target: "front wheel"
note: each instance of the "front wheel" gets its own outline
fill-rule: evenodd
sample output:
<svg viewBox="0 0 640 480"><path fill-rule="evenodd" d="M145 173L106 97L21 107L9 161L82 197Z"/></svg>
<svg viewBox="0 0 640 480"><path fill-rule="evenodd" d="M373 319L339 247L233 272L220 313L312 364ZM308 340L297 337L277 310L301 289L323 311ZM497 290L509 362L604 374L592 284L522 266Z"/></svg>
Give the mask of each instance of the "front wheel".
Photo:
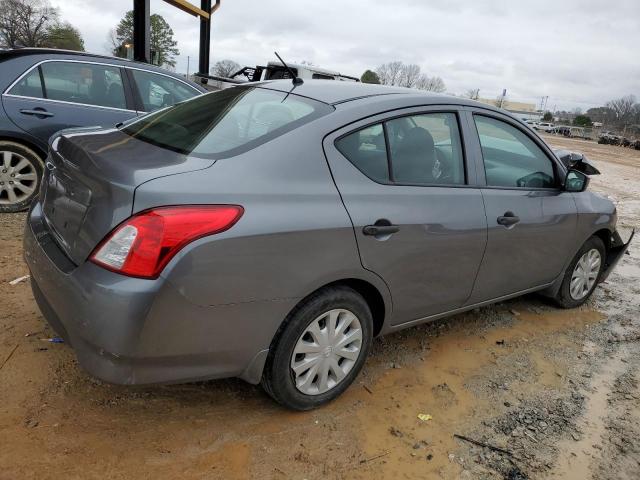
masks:
<svg viewBox="0 0 640 480"><path fill-rule="evenodd" d="M308 410L329 402L341 394L354 380L363 366L371 346L373 326L372 316L367 303L356 291L347 287L331 287L318 292L307 299L289 315L271 347L263 375L262 386L269 395L281 404L296 410Z"/></svg>
<svg viewBox="0 0 640 480"><path fill-rule="evenodd" d="M6 141L0 141L0 213L12 213L28 209L33 199L37 194L42 176L43 168L42 160L34 151L18 143Z"/></svg>
<svg viewBox="0 0 640 480"><path fill-rule="evenodd" d="M583 304L588 299L595 289L604 266L606 258L606 250L604 244L600 238L593 236L588 239L575 256L567 269L560 289L556 297L556 301L564 308L573 308Z"/></svg>

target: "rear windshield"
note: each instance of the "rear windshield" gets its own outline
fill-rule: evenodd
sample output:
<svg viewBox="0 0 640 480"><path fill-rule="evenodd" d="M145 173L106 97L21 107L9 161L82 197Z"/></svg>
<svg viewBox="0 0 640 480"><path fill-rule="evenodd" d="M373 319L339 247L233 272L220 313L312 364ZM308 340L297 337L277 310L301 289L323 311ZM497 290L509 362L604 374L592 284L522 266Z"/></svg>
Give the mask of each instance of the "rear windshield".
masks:
<svg viewBox="0 0 640 480"><path fill-rule="evenodd" d="M247 86L240 86L204 95L166 109L155 112L125 126L122 131L137 139L184 154L191 154L208 158L221 158L236 155L253 148L314 119L333 111L333 107L326 104L285 92Z"/></svg>

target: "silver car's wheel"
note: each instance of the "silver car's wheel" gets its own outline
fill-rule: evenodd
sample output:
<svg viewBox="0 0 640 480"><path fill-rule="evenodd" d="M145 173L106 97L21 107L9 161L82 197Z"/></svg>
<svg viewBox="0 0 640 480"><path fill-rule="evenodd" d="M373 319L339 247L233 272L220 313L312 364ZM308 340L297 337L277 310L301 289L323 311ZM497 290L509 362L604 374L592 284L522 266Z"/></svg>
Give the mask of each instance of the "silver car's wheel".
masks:
<svg viewBox="0 0 640 480"><path fill-rule="evenodd" d="M356 315L347 309L333 309L322 314L310 323L299 338L294 348L291 360L291 369L293 373L297 390L306 395L319 395L331 390L343 380L355 365L361 353L362 348L363 334L360 322Z"/></svg>
<svg viewBox="0 0 640 480"><path fill-rule="evenodd" d="M38 175L35 167L33 163L22 155L16 152L5 150L0 152L0 204L8 205L21 203L34 195L38 184Z"/></svg>
<svg viewBox="0 0 640 480"><path fill-rule="evenodd" d="M581 300L590 292L597 280L599 274L602 261L600 252L593 247L582 255L576 264L571 277L569 290L571 297L575 300Z"/></svg>

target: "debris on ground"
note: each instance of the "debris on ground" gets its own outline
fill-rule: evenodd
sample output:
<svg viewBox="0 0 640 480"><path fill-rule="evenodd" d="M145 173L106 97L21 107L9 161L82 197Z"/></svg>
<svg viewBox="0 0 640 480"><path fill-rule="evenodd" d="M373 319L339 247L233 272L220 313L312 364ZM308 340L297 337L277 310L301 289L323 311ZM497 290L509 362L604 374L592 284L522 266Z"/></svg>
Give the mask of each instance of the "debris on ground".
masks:
<svg viewBox="0 0 640 480"><path fill-rule="evenodd" d="M8 282L11 286L17 285L17 284L22 282L30 278L30 275L24 275Z"/></svg>

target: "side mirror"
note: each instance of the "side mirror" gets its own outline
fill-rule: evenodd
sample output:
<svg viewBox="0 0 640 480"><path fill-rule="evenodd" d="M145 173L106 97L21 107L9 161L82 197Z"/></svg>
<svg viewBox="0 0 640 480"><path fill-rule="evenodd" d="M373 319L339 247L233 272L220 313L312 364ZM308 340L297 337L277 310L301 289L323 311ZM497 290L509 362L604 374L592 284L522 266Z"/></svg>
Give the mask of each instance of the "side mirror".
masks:
<svg viewBox="0 0 640 480"><path fill-rule="evenodd" d="M597 175L601 173L595 166L592 161L588 160L583 154L569 151L567 150L554 150L554 152L564 165L569 169L577 170L588 175Z"/></svg>
<svg viewBox="0 0 640 480"><path fill-rule="evenodd" d="M589 177L585 173L575 170L569 170L565 178L564 185L564 190L570 192L580 192L585 191L589 183Z"/></svg>

